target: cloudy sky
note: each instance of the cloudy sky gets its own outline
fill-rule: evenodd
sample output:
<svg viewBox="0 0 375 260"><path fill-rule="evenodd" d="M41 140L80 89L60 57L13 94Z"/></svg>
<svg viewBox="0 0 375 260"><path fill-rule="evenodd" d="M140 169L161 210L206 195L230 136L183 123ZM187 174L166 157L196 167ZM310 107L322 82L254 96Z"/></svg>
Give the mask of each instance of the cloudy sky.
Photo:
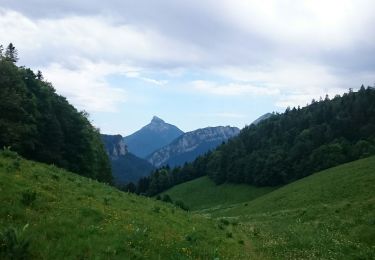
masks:
<svg viewBox="0 0 375 260"><path fill-rule="evenodd" d="M12 41L18 50L20 57L19 65L24 65L43 72L45 79L53 83L59 94L63 95L78 108L89 112L94 123L105 133L129 134L146 124L156 115L186 131L208 126L225 125L244 126L266 112L284 111L287 106L305 105L313 98L317 99L321 96L341 94L349 88L357 89L361 84L373 86L375 81L375 0L365 0L192 0L188 1L168 0L151 1L137 0L63 0L0 0L0 43L5 45Z"/></svg>

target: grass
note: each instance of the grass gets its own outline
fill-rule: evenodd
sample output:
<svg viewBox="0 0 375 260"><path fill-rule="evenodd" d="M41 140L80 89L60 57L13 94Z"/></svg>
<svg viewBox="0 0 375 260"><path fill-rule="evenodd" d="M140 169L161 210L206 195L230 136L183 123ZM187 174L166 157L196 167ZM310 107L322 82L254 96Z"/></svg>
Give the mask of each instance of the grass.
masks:
<svg viewBox="0 0 375 260"><path fill-rule="evenodd" d="M214 219L227 220L221 226L227 230L229 226L232 231L244 234L244 241L251 240L254 249L272 259L375 259L375 156L346 164L317 173L256 198L249 196L247 202L239 198L239 191L234 184L232 194L236 195L231 205L229 199L216 198L212 203L207 203L207 196L212 197L212 188L204 189L202 183L208 181L204 179L196 181L200 191L188 198L189 194L186 190L197 190L193 187L194 182L189 183L189 189L185 184L174 187L169 193L172 198L176 197L188 203L192 200L195 209ZM221 189L218 185L217 190Z"/></svg>
<svg viewBox="0 0 375 260"><path fill-rule="evenodd" d="M184 211L172 205L147 198L121 192L107 185L70 173L59 168L25 160L8 153L0 155L0 259L6 259L18 255L28 259L191 259L257 259L262 258L260 254L248 249L250 243L247 239L243 245L236 240L243 235L232 230L232 237L228 237L227 230L218 227L218 221Z"/></svg>
<svg viewBox="0 0 375 260"><path fill-rule="evenodd" d="M247 202L250 200L254 199L272 191L276 188L269 187L259 188L247 185L229 184L216 185L212 180L207 177L202 177L176 186L162 193L162 195L168 194L171 197L173 201L182 201L192 210L198 210L209 209L221 206L231 205L235 203Z"/></svg>
<svg viewBox="0 0 375 260"><path fill-rule="evenodd" d="M181 200L194 211L186 212L171 204L122 192L104 184L74 174L55 167L25 160L8 151L0 153L0 259L208 259L375 259L375 156L326 170L277 189L227 184L216 186L206 177L177 186L167 192L174 201Z"/></svg>

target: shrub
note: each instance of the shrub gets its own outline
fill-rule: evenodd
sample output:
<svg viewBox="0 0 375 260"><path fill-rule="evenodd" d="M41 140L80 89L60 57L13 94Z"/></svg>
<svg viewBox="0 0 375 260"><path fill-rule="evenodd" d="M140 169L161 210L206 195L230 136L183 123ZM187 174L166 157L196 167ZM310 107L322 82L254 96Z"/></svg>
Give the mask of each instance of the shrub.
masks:
<svg viewBox="0 0 375 260"><path fill-rule="evenodd" d="M198 238L198 234L193 232L194 233L191 233L185 236L185 240L189 242L193 243L197 242Z"/></svg>
<svg viewBox="0 0 375 260"><path fill-rule="evenodd" d="M15 170L19 170L21 166L21 162L20 158L17 157L13 162L12 164L12 168Z"/></svg>
<svg viewBox="0 0 375 260"><path fill-rule="evenodd" d="M60 177L58 175L52 174L51 177L53 180L59 181Z"/></svg>
<svg viewBox="0 0 375 260"><path fill-rule="evenodd" d="M161 200L161 196L159 195L157 195L156 198L156 200Z"/></svg>
<svg viewBox="0 0 375 260"><path fill-rule="evenodd" d="M164 194L162 198L162 201L169 203L173 203L172 199L171 198L168 194Z"/></svg>
<svg viewBox="0 0 375 260"><path fill-rule="evenodd" d="M11 152L10 147L4 147L0 154L4 157L14 159L20 158L19 157L18 155L17 152L12 151Z"/></svg>
<svg viewBox="0 0 375 260"><path fill-rule="evenodd" d="M25 238L24 232L28 226L28 224L24 226L21 232L20 232L13 228L8 228L3 231L0 235L0 259L29 259L29 243L30 245L29 239Z"/></svg>
<svg viewBox="0 0 375 260"><path fill-rule="evenodd" d="M222 218L221 217L220 222L225 225L229 225L231 223L226 219Z"/></svg>
<svg viewBox="0 0 375 260"><path fill-rule="evenodd" d="M36 192L28 190L23 192L22 191L22 196L21 200L22 204L24 204L26 206L30 206L36 199Z"/></svg>
<svg viewBox="0 0 375 260"><path fill-rule="evenodd" d="M233 236L234 235L230 232L227 232L226 235L227 238L232 238Z"/></svg>
<svg viewBox="0 0 375 260"><path fill-rule="evenodd" d="M152 210L153 212L158 213L160 212L160 207L158 206L154 206Z"/></svg>
<svg viewBox="0 0 375 260"><path fill-rule="evenodd" d="M105 205L109 205L110 199L110 197L109 196L105 196L103 199L104 206Z"/></svg>
<svg viewBox="0 0 375 260"><path fill-rule="evenodd" d="M181 201L179 200L174 203L177 207L178 207L186 211L189 211L189 208Z"/></svg>

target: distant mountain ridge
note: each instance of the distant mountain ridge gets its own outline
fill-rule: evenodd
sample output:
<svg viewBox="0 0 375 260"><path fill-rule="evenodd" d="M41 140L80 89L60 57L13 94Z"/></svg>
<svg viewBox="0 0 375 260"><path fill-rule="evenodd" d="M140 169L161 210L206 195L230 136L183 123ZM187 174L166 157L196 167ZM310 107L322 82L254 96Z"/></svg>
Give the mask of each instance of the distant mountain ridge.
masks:
<svg viewBox="0 0 375 260"><path fill-rule="evenodd" d="M194 160L199 156L215 148L223 142L239 134L240 130L236 127L224 126L219 126L217 127L209 127L195 130L195 131L188 132L182 135L169 144L156 151L147 157L148 162L149 162L156 167L160 167L164 165L168 165L172 167L182 165L186 162L190 162Z"/></svg>
<svg viewBox="0 0 375 260"><path fill-rule="evenodd" d="M184 132L177 127L171 124L166 123L161 119L155 116L154 116L149 124L143 127L136 132L128 136L124 137L124 141L127 145L129 152L141 158L145 158L153 152L168 144L178 137L184 133Z"/></svg>
<svg viewBox="0 0 375 260"><path fill-rule="evenodd" d="M127 146L124 141L124 138L120 135L106 135L102 134L101 136L108 156L110 160L112 168L112 173L115 185L120 186L126 184L130 182L137 182L141 178L150 175L154 168L152 165L145 160L138 157L128 152Z"/></svg>

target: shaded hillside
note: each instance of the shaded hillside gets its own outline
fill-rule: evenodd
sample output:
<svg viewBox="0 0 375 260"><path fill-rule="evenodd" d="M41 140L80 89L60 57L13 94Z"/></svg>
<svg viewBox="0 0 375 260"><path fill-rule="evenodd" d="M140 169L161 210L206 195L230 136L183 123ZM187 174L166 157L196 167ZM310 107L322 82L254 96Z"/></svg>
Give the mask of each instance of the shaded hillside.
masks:
<svg viewBox="0 0 375 260"><path fill-rule="evenodd" d="M112 174L114 178L114 184L120 187L130 182L137 182L141 178L150 175L154 168L150 163L145 160L138 157L128 152L127 147L121 135L101 135L106 151L111 162L112 170Z"/></svg>
<svg viewBox="0 0 375 260"><path fill-rule="evenodd" d="M57 94L51 83L44 80L41 72L35 73L26 67L17 67L14 62L18 59L0 55L0 147L9 147L27 158L42 162L54 164L79 174L106 182L111 182L112 177L109 162L99 135L99 131L92 126L86 112L79 112L64 97Z"/></svg>
<svg viewBox="0 0 375 260"><path fill-rule="evenodd" d="M220 126L216 127L209 127L185 133L180 136L169 144L156 151L147 157L147 160L156 167L168 165L171 167L180 166L187 162L190 162L194 160L199 156L215 148L219 145L231 138L237 135L240 131L238 128L226 126L227 127Z"/></svg>
<svg viewBox="0 0 375 260"><path fill-rule="evenodd" d="M154 169L152 165L145 160L138 157L130 153L128 153L111 160L113 176L114 176L114 183L121 186L130 182L137 182L141 178L150 175Z"/></svg>
<svg viewBox="0 0 375 260"><path fill-rule="evenodd" d="M186 212L171 205L159 202L152 199L122 192L109 186L65 171L59 168L21 159L16 155L7 151L0 154L0 259L159 259L247 259L257 257L246 244L239 244L236 238L227 237L226 232L218 227L216 221Z"/></svg>
<svg viewBox="0 0 375 260"><path fill-rule="evenodd" d="M131 135L124 137L124 140L128 147L128 151L141 158L146 158L150 154L156 150L168 144L176 138L180 136L183 132L175 126L164 122L163 120L155 116L150 123Z"/></svg>

